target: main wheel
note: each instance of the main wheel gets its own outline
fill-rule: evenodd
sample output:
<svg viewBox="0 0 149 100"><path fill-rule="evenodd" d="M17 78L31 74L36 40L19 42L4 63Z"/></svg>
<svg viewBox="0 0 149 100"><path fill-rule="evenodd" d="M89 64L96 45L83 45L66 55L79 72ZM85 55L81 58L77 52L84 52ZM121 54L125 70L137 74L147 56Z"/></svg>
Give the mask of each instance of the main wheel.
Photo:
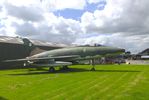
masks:
<svg viewBox="0 0 149 100"><path fill-rule="evenodd" d="M49 67L49 72L54 72L55 70L55 68L53 67Z"/></svg>
<svg viewBox="0 0 149 100"><path fill-rule="evenodd" d="M65 70L69 69L68 66L64 65L66 66L63 66L64 71Z"/></svg>

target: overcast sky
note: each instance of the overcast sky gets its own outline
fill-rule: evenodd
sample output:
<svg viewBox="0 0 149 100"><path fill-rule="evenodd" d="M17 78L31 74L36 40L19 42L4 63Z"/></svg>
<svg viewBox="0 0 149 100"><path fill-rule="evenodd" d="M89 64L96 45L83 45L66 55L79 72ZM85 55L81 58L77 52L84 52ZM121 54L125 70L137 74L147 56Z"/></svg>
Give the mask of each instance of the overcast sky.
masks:
<svg viewBox="0 0 149 100"><path fill-rule="evenodd" d="M92 44L96 43L105 45L124 48L129 51L136 53L140 51L149 47L149 0L0 0L0 36L16 36L27 37L33 39L38 39L51 42L58 42L68 44Z"/></svg>

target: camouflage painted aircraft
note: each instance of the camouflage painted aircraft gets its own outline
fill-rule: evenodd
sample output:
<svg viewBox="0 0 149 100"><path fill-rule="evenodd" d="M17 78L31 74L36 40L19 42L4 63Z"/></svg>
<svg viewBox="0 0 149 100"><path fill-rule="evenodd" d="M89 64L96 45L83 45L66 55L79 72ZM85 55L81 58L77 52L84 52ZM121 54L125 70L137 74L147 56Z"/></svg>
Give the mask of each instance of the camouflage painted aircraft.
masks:
<svg viewBox="0 0 149 100"><path fill-rule="evenodd" d="M53 67L59 66L63 69L67 69L69 65L71 65L77 62L77 61L84 60L91 60L92 62L93 68L90 70L95 70L94 65L94 59L99 58L102 56L109 55L107 54L113 55L117 55L125 52L125 50L123 49L111 47L101 46L83 46L81 47L73 47L57 49L44 52L22 59L8 60L3 61L6 62L24 62L24 66L28 65L37 66L49 67L49 71L53 71L56 69Z"/></svg>

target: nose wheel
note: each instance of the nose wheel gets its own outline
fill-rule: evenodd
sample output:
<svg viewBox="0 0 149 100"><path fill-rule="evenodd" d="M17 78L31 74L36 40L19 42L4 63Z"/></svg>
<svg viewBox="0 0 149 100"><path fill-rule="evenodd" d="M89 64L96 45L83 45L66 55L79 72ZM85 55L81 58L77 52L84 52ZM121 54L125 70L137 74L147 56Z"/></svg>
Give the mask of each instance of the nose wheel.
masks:
<svg viewBox="0 0 149 100"><path fill-rule="evenodd" d="M93 58L91 61L92 66L91 71L95 71L95 62Z"/></svg>
<svg viewBox="0 0 149 100"><path fill-rule="evenodd" d="M95 68L93 67L92 66L91 71L95 71Z"/></svg>

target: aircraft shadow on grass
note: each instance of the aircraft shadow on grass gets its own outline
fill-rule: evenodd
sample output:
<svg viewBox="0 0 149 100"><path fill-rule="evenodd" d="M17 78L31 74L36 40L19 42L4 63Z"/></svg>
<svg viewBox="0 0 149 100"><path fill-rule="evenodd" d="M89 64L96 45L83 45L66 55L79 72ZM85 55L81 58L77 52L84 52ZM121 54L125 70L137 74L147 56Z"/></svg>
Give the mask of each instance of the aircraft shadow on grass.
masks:
<svg viewBox="0 0 149 100"><path fill-rule="evenodd" d="M0 100L9 100L5 98L1 96L0 96Z"/></svg>
<svg viewBox="0 0 149 100"><path fill-rule="evenodd" d="M69 73L82 72L140 72L142 71L134 70L100 70L90 71L89 69L77 68L71 68L67 70L57 70L54 72L49 72L46 70L47 71L43 70L45 71L40 71L40 72L36 70L37 71L28 71L25 73L20 73L16 74L18 73L14 74L7 74L10 75L18 76L21 75L32 75L45 74L56 74L60 73L58 74L63 73Z"/></svg>

